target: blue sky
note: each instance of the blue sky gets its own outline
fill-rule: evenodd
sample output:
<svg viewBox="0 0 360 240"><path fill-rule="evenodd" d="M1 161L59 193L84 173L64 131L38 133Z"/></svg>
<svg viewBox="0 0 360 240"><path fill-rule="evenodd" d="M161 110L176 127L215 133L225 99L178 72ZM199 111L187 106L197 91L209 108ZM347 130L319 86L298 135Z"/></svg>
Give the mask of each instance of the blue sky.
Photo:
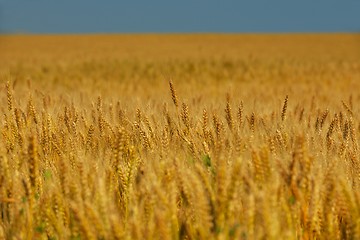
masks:
<svg viewBox="0 0 360 240"><path fill-rule="evenodd" d="M131 33L153 32L157 33L176 32L360 32L360 0L216 0L108 0L0 0L0 32L23 33Z"/></svg>

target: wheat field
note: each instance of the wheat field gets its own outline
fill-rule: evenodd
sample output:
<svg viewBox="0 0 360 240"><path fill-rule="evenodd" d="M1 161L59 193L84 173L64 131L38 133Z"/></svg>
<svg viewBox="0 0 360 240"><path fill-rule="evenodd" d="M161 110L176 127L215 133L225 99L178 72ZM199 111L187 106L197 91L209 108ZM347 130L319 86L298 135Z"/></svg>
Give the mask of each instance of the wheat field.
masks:
<svg viewBox="0 0 360 240"><path fill-rule="evenodd" d="M185 35L0 35L0 113L0 239L270 239L360 239L360 158L359 154L360 120L360 34L226 35Z"/></svg>

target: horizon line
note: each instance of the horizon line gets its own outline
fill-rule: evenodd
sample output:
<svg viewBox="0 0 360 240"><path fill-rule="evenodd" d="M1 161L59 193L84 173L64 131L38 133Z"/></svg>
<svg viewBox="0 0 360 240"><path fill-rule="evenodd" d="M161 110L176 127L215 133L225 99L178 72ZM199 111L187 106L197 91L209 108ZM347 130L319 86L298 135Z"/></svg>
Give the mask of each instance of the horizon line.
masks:
<svg viewBox="0 0 360 240"><path fill-rule="evenodd" d="M45 35L43 36L50 35L242 35L240 34L249 35L287 35L291 34L295 35L330 34L328 35L335 34L360 34L360 30L358 31L230 31L223 31L225 32L217 31L176 31L172 32L154 31L146 31L142 32L138 31L130 32L120 32L122 31L117 32L113 31L107 32L96 31L92 32L37 32L17 31L11 32L13 31L0 31L0 35Z"/></svg>

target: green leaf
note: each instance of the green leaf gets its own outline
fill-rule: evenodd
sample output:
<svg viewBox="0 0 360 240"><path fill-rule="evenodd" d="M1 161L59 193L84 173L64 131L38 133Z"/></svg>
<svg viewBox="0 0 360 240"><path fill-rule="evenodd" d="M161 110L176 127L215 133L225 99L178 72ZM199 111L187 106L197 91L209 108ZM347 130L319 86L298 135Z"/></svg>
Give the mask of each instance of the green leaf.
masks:
<svg viewBox="0 0 360 240"><path fill-rule="evenodd" d="M292 205L294 205L296 201L296 199L294 195L291 195L289 199L289 203Z"/></svg>
<svg viewBox="0 0 360 240"><path fill-rule="evenodd" d="M51 170L47 169L44 171L44 176L45 180L49 180L52 179L52 174Z"/></svg>
<svg viewBox="0 0 360 240"><path fill-rule="evenodd" d="M208 167L211 167L212 165L210 156L206 154L206 155L203 156L203 160L204 164Z"/></svg>
<svg viewBox="0 0 360 240"><path fill-rule="evenodd" d="M39 233L44 233L45 231L45 225L46 224L42 223L41 224L35 227L35 231Z"/></svg>

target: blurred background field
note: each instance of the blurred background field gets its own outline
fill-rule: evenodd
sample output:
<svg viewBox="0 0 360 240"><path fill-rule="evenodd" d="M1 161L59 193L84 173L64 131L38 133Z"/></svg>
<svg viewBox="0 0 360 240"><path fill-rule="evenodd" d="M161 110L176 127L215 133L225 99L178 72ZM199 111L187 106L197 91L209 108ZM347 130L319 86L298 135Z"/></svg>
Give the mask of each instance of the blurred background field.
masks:
<svg viewBox="0 0 360 240"><path fill-rule="evenodd" d="M20 88L29 80L36 86L45 92L55 87L65 93L78 95L82 93L90 95L116 96L119 100L135 93L134 100L142 101L149 97L155 99L154 96L163 96L170 78L177 83L177 88L188 98L197 98L201 95L211 100L224 96L224 92L229 92L244 100L255 91L269 97L287 94L294 94L298 96L319 94L326 98L338 94L352 94L359 79L360 43L359 34L297 34L289 35L283 34L271 35L267 34L253 35L240 34L208 35L204 34L194 35L139 35L46 35L42 36L18 35L0 36L0 72L3 80L10 77Z"/></svg>
<svg viewBox="0 0 360 240"><path fill-rule="evenodd" d="M93 94L113 94L107 90L119 89L118 98L129 92L121 89L143 86L136 91L147 90L142 94L136 94L140 97L160 94L170 77L177 82L178 88L186 90L190 86L200 90L201 94L206 95L218 91L236 91L236 95L245 94L249 91L241 91L238 87L250 85L258 87L277 84L277 89L290 88L297 89L297 93L302 94L297 86L307 82L313 82L306 91L308 95L321 92L321 88L328 87L335 91L347 86L349 90L354 89L351 84L357 82L360 56L360 38L358 34L315 34L235 35L189 35L139 35L64 35L24 36L18 35L0 36L0 70L2 75L10 74L15 81L23 82L29 79L46 90L54 86L67 92L87 91ZM220 90L219 85L223 86Z"/></svg>

